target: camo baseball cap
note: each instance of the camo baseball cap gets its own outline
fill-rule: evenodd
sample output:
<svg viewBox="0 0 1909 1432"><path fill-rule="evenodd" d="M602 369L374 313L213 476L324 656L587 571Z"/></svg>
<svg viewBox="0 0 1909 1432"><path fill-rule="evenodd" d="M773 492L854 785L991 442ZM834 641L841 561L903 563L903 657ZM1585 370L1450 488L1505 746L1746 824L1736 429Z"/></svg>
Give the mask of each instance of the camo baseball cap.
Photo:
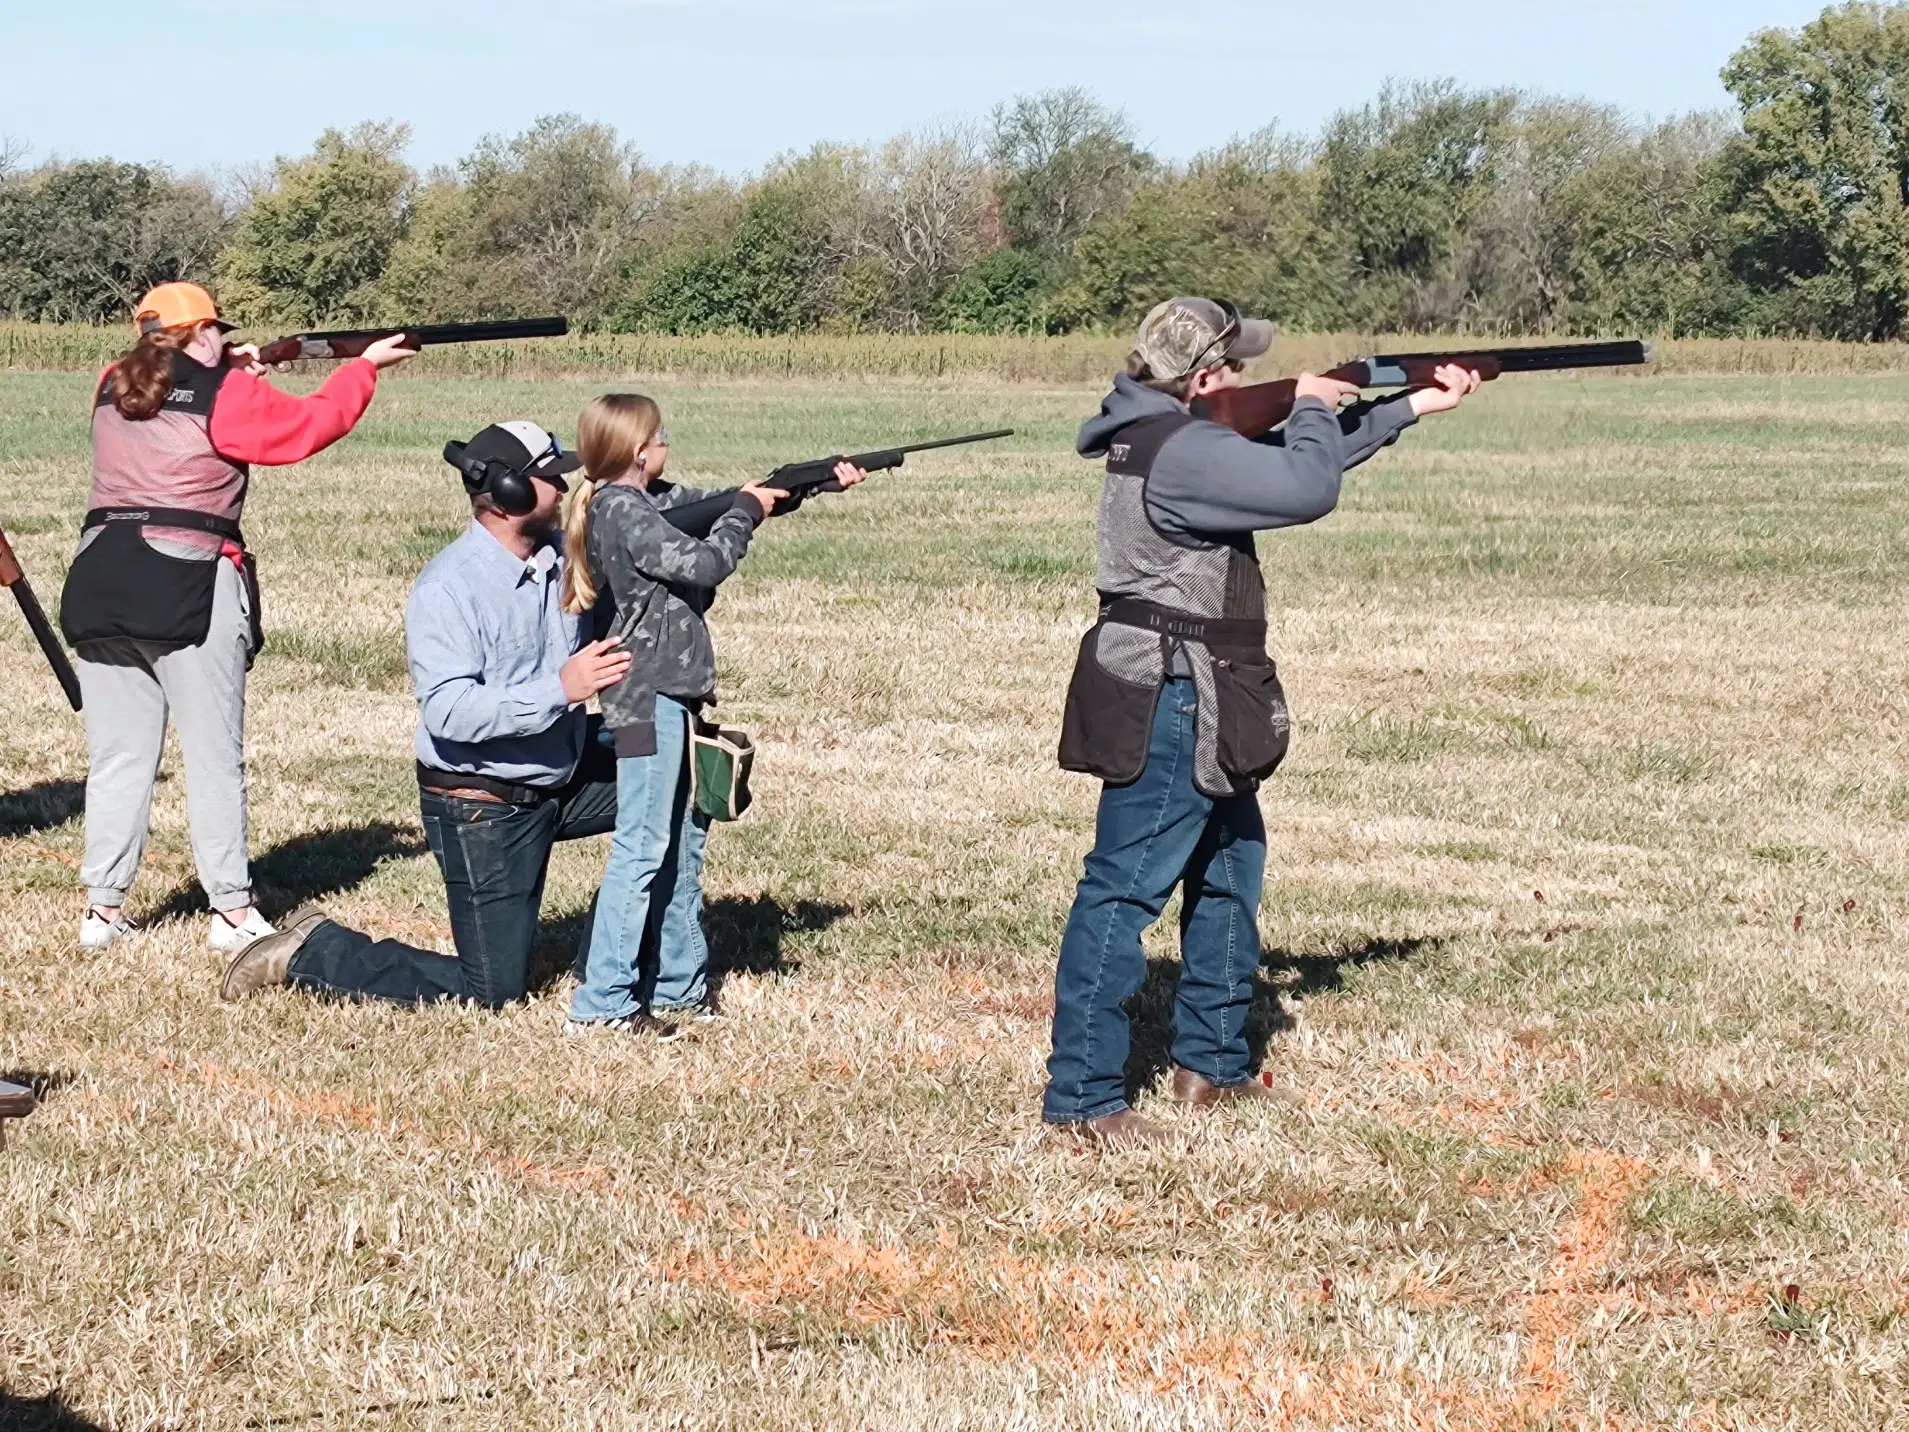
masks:
<svg viewBox="0 0 1909 1432"><path fill-rule="evenodd" d="M1200 297L1177 297L1155 306L1143 320L1134 347L1134 354L1143 361L1156 379L1175 379L1187 376L1202 367L1211 367L1223 361L1243 362L1264 355L1272 345L1276 328L1270 320L1243 318L1233 306Z"/></svg>

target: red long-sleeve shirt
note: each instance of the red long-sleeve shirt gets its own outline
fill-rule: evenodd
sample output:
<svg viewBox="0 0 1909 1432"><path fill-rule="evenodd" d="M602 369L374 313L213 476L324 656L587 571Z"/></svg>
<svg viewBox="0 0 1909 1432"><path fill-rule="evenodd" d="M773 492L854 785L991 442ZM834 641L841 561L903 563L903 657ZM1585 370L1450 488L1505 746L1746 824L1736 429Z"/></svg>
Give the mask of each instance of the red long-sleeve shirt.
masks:
<svg viewBox="0 0 1909 1432"><path fill-rule="evenodd" d="M316 392L304 398L280 392L263 378L241 370L227 372L210 420L209 435L217 453L237 463L286 466L314 455L349 433L369 406L376 389L377 369L368 361L359 358L339 367Z"/></svg>

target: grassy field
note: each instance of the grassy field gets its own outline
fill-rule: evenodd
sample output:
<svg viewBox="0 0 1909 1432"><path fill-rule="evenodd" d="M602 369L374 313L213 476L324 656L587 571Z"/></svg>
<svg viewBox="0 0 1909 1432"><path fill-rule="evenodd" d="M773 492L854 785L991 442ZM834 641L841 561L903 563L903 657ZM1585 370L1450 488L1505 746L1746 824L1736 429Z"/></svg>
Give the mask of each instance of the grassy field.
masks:
<svg viewBox="0 0 1909 1432"><path fill-rule="evenodd" d="M1090 609L1093 470L1069 455L1093 389L659 381L680 475L732 481L785 458L1012 423L1010 443L938 456L770 526L714 613L728 717L757 731L759 808L711 842L710 917L726 1018L676 1047L559 1038L570 946L604 860L603 841L561 849L552 868L542 992L505 1015L330 1006L292 995L221 1007L190 862L177 761L160 788L134 938L105 955L74 951L84 743L16 616L0 614L8 678L0 740L0 1064L40 1081L45 1103L0 1157L0 1423L70 1427L1831 1428L1909 1426L1909 1023L1903 1020L1909 816L1909 377L1506 381L1362 469L1329 522L1264 541L1276 650L1299 723L1293 759L1263 795L1271 833L1259 1039L1291 1111L1178 1118L1157 1096L1175 965L1159 937L1131 1073L1144 1107L1185 1131L1175 1151L1087 1156L1038 1124L1053 954L1090 829L1095 787L1052 765L1065 672ZM255 870L268 913L318 896L348 923L449 948L441 888L417 827L399 617L411 576L463 524L459 490L435 450L490 418L527 414L567 433L595 384L411 380L391 386L356 436L303 468L258 473L246 524L263 566L270 639L250 699ZM0 376L0 518L51 603L84 497L84 377Z"/></svg>

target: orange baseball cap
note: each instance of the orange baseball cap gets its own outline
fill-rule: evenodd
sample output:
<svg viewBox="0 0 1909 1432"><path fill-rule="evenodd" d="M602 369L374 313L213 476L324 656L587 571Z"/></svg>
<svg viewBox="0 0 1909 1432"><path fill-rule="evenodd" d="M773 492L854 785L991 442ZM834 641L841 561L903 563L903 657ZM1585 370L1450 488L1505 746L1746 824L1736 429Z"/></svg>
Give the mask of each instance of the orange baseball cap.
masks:
<svg viewBox="0 0 1909 1432"><path fill-rule="evenodd" d="M157 329L212 322L228 332L238 326L221 319L213 296L202 286L181 281L162 284L149 291L140 302L135 314L135 324L141 334Z"/></svg>

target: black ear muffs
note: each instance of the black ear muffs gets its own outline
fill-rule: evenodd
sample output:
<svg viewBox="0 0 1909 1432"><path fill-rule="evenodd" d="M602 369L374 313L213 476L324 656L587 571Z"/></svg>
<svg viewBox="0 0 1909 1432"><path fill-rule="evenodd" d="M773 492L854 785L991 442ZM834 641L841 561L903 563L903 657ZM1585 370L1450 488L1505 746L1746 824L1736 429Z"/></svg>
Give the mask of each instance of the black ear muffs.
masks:
<svg viewBox="0 0 1909 1432"><path fill-rule="evenodd" d="M443 450L444 459L460 472L466 491L474 497L485 496L507 515L518 516L530 513L538 504L532 476L525 470L495 459L488 460L472 459L466 454L464 442L447 442Z"/></svg>

